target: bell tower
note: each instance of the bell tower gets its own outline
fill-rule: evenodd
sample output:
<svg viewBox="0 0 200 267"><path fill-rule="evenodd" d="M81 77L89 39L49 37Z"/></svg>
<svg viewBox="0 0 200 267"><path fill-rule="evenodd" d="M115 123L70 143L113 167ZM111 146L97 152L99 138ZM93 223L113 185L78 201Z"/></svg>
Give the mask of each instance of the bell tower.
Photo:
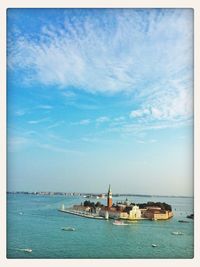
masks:
<svg viewBox="0 0 200 267"><path fill-rule="evenodd" d="M109 187L107 197L107 206L108 208L112 207L112 194L111 187L109 184Z"/></svg>

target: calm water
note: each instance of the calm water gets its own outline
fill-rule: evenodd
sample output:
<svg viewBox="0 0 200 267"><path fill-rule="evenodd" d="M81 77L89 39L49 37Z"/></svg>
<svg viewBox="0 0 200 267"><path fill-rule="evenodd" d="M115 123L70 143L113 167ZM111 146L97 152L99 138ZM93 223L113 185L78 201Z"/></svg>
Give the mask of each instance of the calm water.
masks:
<svg viewBox="0 0 200 267"><path fill-rule="evenodd" d="M129 200L139 203L150 201L159 201L171 204L174 212L174 216L171 220L165 221L140 221L128 226L116 226L112 224L113 220L107 221L90 219L59 212L57 210L63 202L67 206L77 203L84 202L83 198L74 197L52 196L44 196L22 195L8 195L7 228L7 258L14 258L97 258L189 258L193 258L193 221L188 219L189 223L179 223L178 220L182 219L187 220L185 216L193 212L193 198L177 198L155 197L150 198L138 197L130 197ZM61 228L66 226L73 226L77 230L72 232L62 231ZM28 253L18 250L25 248L31 248L33 253ZM185 235L171 235L172 231L181 231ZM125 200L125 198L120 197L113 200ZM153 249L152 243L159 245Z"/></svg>

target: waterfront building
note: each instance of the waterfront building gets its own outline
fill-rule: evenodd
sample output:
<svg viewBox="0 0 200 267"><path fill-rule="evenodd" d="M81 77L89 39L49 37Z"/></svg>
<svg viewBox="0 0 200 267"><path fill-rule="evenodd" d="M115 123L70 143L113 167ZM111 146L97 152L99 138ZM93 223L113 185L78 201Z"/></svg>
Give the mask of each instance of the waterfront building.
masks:
<svg viewBox="0 0 200 267"><path fill-rule="evenodd" d="M141 212L139 208L139 206L134 205L130 211L128 212L121 212L120 214L120 218L123 219L133 220L140 219L141 217Z"/></svg>
<svg viewBox="0 0 200 267"><path fill-rule="evenodd" d="M152 220L166 220L171 218L172 216L173 218L173 212L171 211L163 210L159 207L149 207L149 209L148 207L144 213L144 217Z"/></svg>
<svg viewBox="0 0 200 267"><path fill-rule="evenodd" d="M129 213L129 218L130 220L139 219L141 218L141 212L139 208L139 206L135 205L132 207L132 211L131 209Z"/></svg>
<svg viewBox="0 0 200 267"><path fill-rule="evenodd" d="M110 208L112 207L112 195L111 186L109 185L108 193L107 198L107 207Z"/></svg>

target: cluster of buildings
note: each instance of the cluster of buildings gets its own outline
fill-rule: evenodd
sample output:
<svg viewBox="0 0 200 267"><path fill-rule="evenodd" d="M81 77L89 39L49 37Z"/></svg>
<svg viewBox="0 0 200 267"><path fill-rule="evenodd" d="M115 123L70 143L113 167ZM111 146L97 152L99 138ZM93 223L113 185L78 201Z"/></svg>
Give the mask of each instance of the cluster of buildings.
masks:
<svg viewBox="0 0 200 267"><path fill-rule="evenodd" d="M100 199L105 199L106 198L105 194L97 194L99 195L93 194L90 194L82 196L85 198L89 198Z"/></svg>
<svg viewBox="0 0 200 267"><path fill-rule="evenodd" d="M169 219L173 216L173 212L169 209L165 209L165 208L154 205L152 206L146 205L142 208L138 205L133 204L131 203L127 200L119 203L113 204L111 186L110 188L110 184L109 187L107 195L107 205L94 205L95 204L85 200L84 204L79 205L75 205L73 206L73 210L90 213L94 214L99 217L103 217L107 219L110 218L114 219L135 220L143 219L158 220L165 220Z"/></svg>
<svg viewBox="0 0 200 267"><path fill-rule="evenodd" d="M78 197L83 195L83 194L75 192L60 192L44 191L36 191L32 192L24 191L15 191L13 192L7 192L7 194L21 194L30 195L45 196L55 196L59 195L66 196L73 196Z"/></svg>

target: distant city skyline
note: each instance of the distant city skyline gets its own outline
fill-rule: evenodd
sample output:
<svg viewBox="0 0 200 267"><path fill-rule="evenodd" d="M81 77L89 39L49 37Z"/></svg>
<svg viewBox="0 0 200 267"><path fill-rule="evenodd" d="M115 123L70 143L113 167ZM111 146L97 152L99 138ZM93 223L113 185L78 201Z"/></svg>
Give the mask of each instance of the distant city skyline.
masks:
<svg viewBox="0 0 200 267"><path fill-rule="evenodd" d="M8 184L7 191L98 192L106 192L109 183L113 193L124 193L158 195L174 195L193 196L193 9L8 9L7 32L8 65L7 70L7 98Z"/></svg>

